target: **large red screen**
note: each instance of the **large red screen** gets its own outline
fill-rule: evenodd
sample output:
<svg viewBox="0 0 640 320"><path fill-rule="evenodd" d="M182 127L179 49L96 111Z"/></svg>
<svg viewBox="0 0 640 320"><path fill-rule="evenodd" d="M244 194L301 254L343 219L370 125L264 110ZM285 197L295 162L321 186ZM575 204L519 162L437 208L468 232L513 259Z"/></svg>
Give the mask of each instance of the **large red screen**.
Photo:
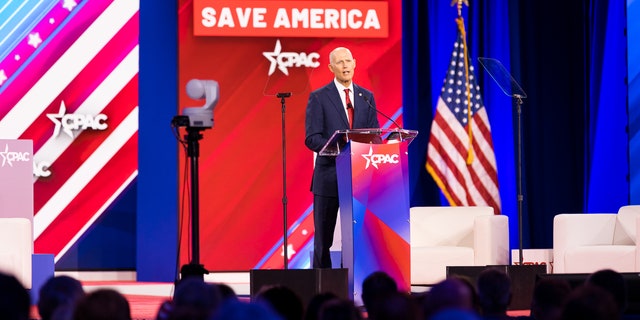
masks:
<svg viewBox="0 0 640 320"><path fill-rule="evenodd" d="M312 195L309 191L314 154L304 146L305 109L309 92L332 81L333 74L328 69L330 51L339 46L350 48L357 62L354 82L375 92L377 109L402 124L401 1L196 1L184 0L179 5L179 114L183 108L202 105L202 101L195 101L186 96L185 85L193 78L216 80L220 86L220 99L214 111L214 127L202 132L199 160L200 200L200 262L209 270L225 271L283 267L283 148L281 100L272 94L282 91L291 91L293 95L285 100L286 154L286 204L290 268L308 268L313 234ZM181 216L181 263L190 261L189 197L181 186L178 194L184 212ZM185 153L181 151L179 172L181 185L189 185L187 170L189 163ZM299 22L296 28L274 28L274 20L281 13L279 27L288 19L291 27L294 17ZM395 126L383 116L378 116L382 127ZM204 28L203 8L207 10L210 28ZM253 17L257 9L264 14Z"/></svg>

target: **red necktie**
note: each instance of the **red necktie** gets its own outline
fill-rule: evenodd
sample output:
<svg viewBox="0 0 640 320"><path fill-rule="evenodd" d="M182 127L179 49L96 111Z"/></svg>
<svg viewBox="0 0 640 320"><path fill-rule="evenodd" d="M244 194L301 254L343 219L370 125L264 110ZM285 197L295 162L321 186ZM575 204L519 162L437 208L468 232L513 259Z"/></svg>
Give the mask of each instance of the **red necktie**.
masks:
<svg viewBox="0 0 640 320"><path fill-rule="evenodd" d="M353 125L354 109L349 95L350 89L344 89L346 96L346 102L349 121L349 125L350 129L353 129Z"/></svg>

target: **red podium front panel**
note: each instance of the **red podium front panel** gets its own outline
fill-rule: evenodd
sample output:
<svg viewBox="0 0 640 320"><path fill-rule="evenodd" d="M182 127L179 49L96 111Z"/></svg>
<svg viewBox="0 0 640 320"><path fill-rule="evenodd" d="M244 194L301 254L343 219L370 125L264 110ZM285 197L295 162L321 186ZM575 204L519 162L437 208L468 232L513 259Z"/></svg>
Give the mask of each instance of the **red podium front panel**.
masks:
<svg viewBox="0 0 640 320"><path fill-rule="evenodd" d="M342 233L342 248L343 266L349 270L349 287L357 304L361 304L361 291L362 283L367 276L376 271L384 271L396 280L400 291L410 292L410 243L408 165L407 155L408 141L395 141L375 140L379 143L362 143L351 140L336 158L337 167Z"/></svg>

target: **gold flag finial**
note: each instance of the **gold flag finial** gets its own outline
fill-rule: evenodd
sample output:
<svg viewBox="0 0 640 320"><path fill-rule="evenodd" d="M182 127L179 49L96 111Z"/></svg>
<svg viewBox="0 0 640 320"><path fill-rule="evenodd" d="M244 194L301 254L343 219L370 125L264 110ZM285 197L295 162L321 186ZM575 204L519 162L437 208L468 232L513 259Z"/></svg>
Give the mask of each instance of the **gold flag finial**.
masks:
<svg viewBox="0 0 640 320"><path fill-rule="evenodd" d="M459 16L463 15L461 14L462 8L462 4L465 4L468 8L469 4L468 0L453 0L451 4L451 6L457 5L458 15Z"/></svg>

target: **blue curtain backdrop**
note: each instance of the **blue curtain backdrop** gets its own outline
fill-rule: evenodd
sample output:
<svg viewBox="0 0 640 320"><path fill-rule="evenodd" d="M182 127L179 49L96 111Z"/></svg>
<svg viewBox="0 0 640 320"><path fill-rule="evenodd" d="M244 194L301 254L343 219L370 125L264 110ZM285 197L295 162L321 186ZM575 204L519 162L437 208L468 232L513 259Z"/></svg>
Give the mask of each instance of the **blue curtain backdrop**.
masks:
<svg viewBox="0 0 640 320"><path fill-rule="evenodd" d="M478 64L477 57L497 58L501 61L528 95L522 108L523 158L523 248L552 248L552 218L559 213L616 212L619 207L629 203L627 115L625 4L622 0L605 1L593 0L583 2L471 0L470 7L463 9L470 52L491 122L504 213L510 217L510 246L518 249L518 211L516 197L516 148L514 111L511 99L504 94ZM404 78L404 123L407 128L419 130L421 135L410 147L412 206L444 204L435 184L424 168L431 121L455 39L457 10L446 1L431 1L405 0L403 4L404 16L403 70Z"/></svg>
<svg viewBox="0 0 640 320"><path fill-rule="evenodd" d="M627 61L627 82L629 89L628 103L629 109L628 115L629 119L629 158L630 163L637 163L640 159L640 40L640 1L627 0L627 28L628 46L627 50L628 54ZM632 202L640 202L640 166L630 166L630 198Z"/></svg>

